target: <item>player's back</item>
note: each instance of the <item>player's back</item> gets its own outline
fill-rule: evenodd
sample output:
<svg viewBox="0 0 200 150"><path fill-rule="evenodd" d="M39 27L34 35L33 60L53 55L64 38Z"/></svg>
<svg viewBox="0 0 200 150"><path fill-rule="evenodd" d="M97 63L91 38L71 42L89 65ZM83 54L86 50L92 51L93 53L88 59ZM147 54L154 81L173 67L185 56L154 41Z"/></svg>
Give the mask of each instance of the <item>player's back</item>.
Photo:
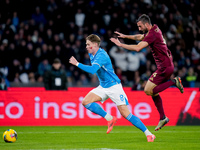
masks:
<svg viewBox="0 0 200 150"><path fill-rule="evenodd" d="M165 39L164 39L161 31L157 25L153 25L152 29L146 34L143 40L144 41L148 42L149 45L151 49L152 53L153 56L156 64L158 68L166 67L168 66L172 66L173 64L173 59L171 53L171 52L168 48L166 44L166 43Z"/></svg>

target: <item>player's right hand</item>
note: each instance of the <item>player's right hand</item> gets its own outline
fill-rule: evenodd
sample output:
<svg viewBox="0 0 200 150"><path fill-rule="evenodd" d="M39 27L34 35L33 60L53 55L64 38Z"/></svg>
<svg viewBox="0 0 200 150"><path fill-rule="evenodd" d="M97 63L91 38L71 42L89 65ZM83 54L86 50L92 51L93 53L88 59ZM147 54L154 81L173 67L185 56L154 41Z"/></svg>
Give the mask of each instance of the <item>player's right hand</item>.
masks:
<svg viewBox="0 0 200 150"><path fill-rule="evenodd" d="M77 65L78 61L72 56L69 60L69 63L74 64L72 65Z"/></svg>
<svg viewBox="0 0 200 150"><path fill-rule="evenodd" d="M110 40L118 46L121 47L121 43L117 37L117 39L115 38L110 38Z"/></svg>

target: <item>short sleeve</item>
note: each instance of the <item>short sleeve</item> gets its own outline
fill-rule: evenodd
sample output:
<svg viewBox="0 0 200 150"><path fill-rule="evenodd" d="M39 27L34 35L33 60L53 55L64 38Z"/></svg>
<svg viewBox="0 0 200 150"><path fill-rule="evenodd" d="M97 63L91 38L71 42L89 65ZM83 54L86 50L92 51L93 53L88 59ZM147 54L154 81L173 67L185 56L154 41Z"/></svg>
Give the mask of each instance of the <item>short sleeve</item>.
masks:
<svg viewBox="0 0 200 150"><path fill-rule="evenodd" d="M147 34L142 41L146 41L149 45L154 42L156 38L155 37L154 33L150 31L148 34L147 32Z"/></svg>

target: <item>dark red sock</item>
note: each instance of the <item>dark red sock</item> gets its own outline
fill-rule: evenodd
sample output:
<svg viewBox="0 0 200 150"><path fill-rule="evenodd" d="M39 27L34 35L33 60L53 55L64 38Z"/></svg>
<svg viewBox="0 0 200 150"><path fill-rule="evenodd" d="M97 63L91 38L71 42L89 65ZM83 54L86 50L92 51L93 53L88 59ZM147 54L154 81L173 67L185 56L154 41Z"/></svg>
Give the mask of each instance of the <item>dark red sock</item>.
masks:
<svg viewBox="0 0 200 150"><path fill-rule="evenodd" d="M163 91L169 87L173 85L175 85L175 81L174 83L171 79L170 81L168 81L159 85L156 86L153 90L153 94L156 94Z"/></svg>
<svg viewBox="0 0 200 150"><path fill-rule="evenodd" d="M163 107L162 100L160 96L161 95L156 95L158 96L152 96L153 102L154 100L155 106L156 106L158 111L160 115L160 120L164 119L165 117L164 108Z"/></svg>

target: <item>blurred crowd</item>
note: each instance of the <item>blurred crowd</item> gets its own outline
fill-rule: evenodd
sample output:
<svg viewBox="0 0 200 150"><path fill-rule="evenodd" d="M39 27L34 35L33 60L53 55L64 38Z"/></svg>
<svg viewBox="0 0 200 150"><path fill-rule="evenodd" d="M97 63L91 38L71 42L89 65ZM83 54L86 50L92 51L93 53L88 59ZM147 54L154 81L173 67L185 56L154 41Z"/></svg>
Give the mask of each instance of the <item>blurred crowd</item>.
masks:
<svg viewBox="0 0 200 150"><path fill-rule="evenodd" d="M26 84L39 82L43 83L45 71L50 70L54 59L59 58L62 64L62 69L66 70L66 75L68 82L68 86L96 86L98 83L97 77L84 72L68 63L71 56L75 56L77 60L85 64L90 65L89 58L85 48L85 38L90 34L97 34L102 38L101 47L105 49L111 57L116 73L122 81L124 86L131 86L133 90L142 90L149 77L156 69L155 63L150 50L148 47L138 53L128 51L115 46L109 39L116 36L113 31L118 31L127 34L135 34L139 33L136 23L136 19L143 13L149 15L153 24L157 24L162 31L167 43L168 47L172 52L174 59L175 70L172 78L178 75L182 78L184 87L195 87L199 86L200 80L200 14L199 7L200 1L196 0L160 0L97 0L99 1L91 0L0 0L0 76L7 86L11 83L22 83ZM136 45L138 41L125 40L124 42Z"/></svg>

